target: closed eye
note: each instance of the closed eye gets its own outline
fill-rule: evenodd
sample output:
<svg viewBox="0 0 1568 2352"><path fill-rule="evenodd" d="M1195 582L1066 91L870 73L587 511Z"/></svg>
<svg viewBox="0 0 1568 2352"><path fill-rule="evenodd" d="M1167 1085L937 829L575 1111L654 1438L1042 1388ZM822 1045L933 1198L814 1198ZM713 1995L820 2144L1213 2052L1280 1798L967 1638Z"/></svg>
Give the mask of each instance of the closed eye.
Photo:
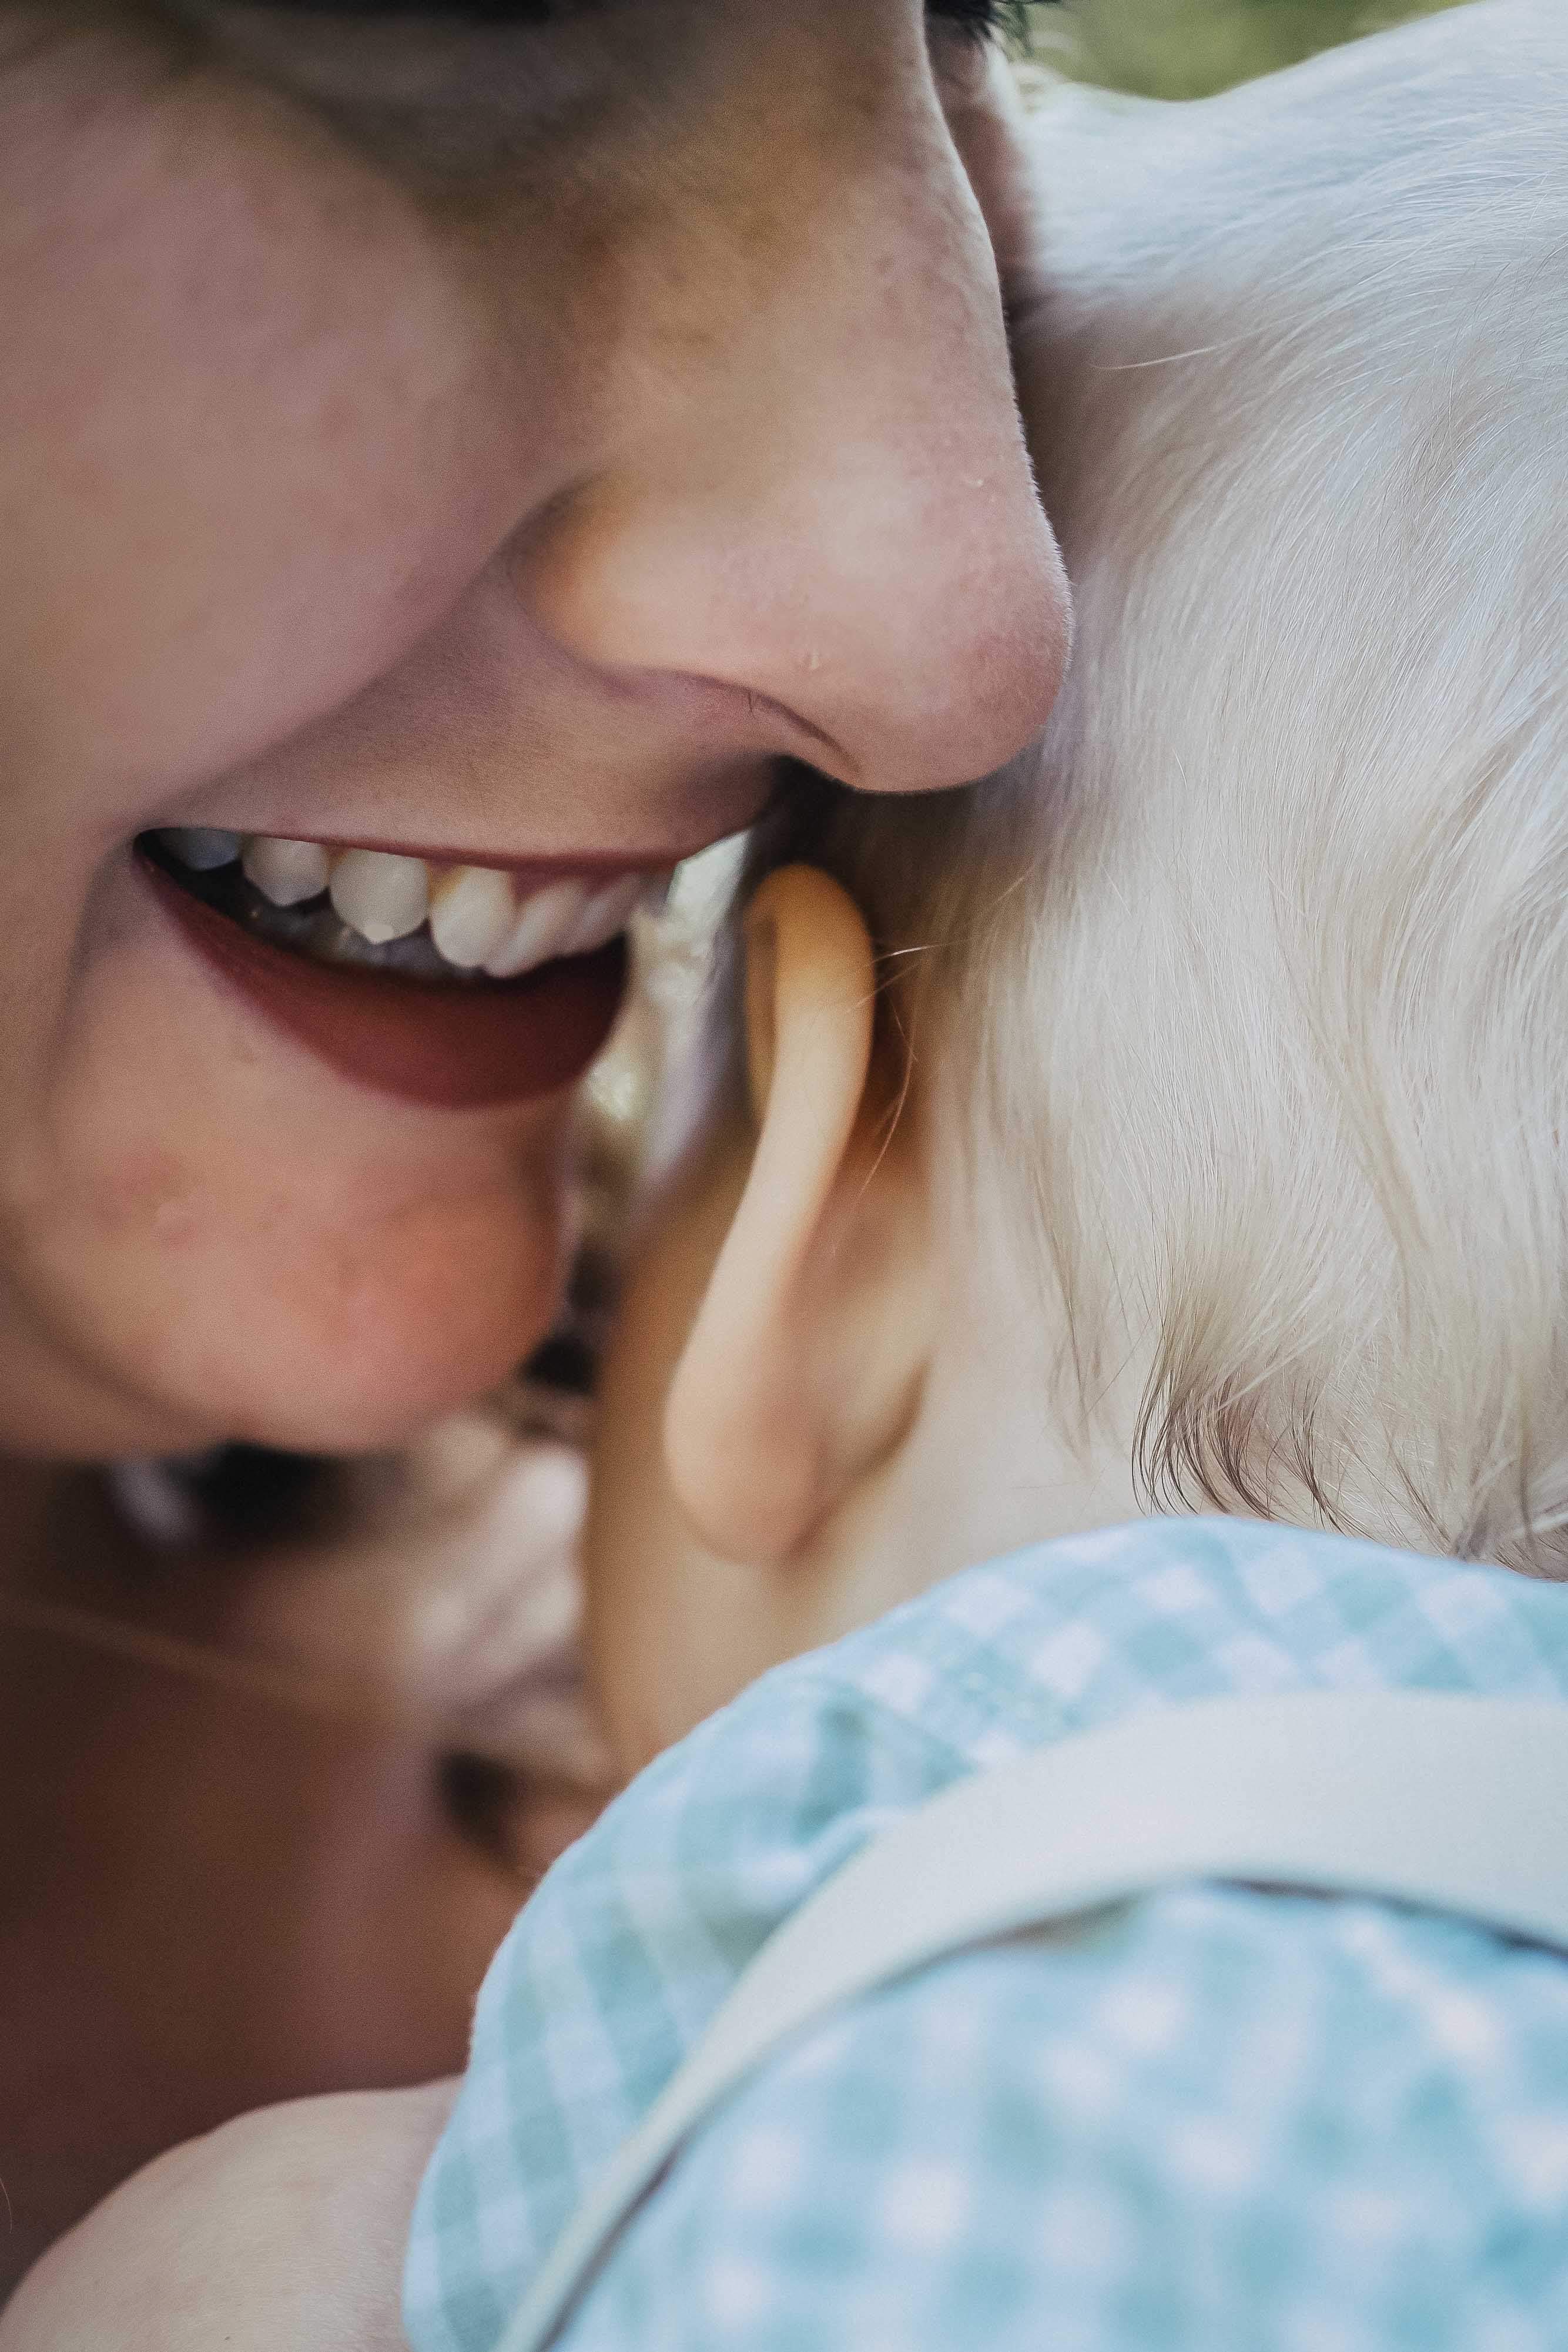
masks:
<svg viewBox="0 0 1568 2352"><path fill-rule="evenodd" d="M569 10L569 0L274 0L274 5L300 13L384 19L399 16L434 16L480 24L544 22ZM1026 37L1025 0L928 0L927 14L932 18L971 33L978 39L1003 33L1022 39Z"/></svg>
<svg viewBox="0 0 1568 2352"><path fill-rule="evenodd" d="M1027 32L1025 0L927 0L927 17L954 28L978 41L1003 36L1022 43L1026 43Z"/></svg>

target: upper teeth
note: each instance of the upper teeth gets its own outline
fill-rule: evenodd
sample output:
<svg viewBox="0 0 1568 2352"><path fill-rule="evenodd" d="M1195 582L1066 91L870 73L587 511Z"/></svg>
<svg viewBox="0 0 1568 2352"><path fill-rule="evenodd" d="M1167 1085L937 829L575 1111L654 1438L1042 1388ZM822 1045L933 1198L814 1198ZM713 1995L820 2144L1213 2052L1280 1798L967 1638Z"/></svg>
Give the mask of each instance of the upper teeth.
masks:
<svg viewBox="0 0 1568 2352"><path fill-rule="evenodd" d="M383 944L415 932L426 919L429 899L429 877L424 860L363 849L344 851L333 863L329 887L334 908L342 919L373 944Z"/></svg>
<svg viewBox="0 0 1568 2352"><path fill-rule="evenodd" d="M668 875L638 872L600 883L572 877L521 893L512 877L497 868L471 866L432 868L422 859L367 849L331 850L314 842L192 827L164 830L161 844L185 866L205 873L238 860L249 883L276 906L293 907L329 891L337 917L368 941L379 945L408 936L428 921L431 939L442 957L456 967L503 978L516 976L558 956L584 953L607 942L625 928L637 904L661 901Z"/></svg>
<svg viewBox="0 0 1568 2352"><path fill-rule="evenodd" d="M192 870L204 871L216 869L234 861L241 853L241 836L230 831L205 827L183 828L177 835L165 835L173 846L177 842L176 853Z"/></svg>
<svg viewBox="0 0 1568 2352"><path fill-rule="evenodd" d="M247 877L273 903L281 906L299 904L319 895L327 887L331 866L327 853L318 843L253 835L245 844L242 862Z"/></svg>
<svg viewBox="0 0 1568 2352"><path fill-rule="evenodd" d="M444 958L462 969L481 967L511 932L517 915L516 899L508 876L492 869L469 866L457 868L441 877L431 892L430 929L433 940Z"/></svg>

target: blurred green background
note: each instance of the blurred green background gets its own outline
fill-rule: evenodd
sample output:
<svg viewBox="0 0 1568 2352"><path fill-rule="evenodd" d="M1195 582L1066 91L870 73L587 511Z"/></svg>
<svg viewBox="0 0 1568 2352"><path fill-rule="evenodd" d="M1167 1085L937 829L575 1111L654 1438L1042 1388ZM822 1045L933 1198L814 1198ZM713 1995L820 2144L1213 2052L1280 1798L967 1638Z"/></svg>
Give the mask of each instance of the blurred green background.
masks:
<svg viewBox="0 0 1568 2352"><path fill-rule="evenodd" d="M1296 62L1321 48L1417 16L1432 14L1460 0L1068 0L1067 5L1027 6L1031 54L1040 65L1069 77L1144 95L1173 99L1204 96L1255 75Z"/></svg>

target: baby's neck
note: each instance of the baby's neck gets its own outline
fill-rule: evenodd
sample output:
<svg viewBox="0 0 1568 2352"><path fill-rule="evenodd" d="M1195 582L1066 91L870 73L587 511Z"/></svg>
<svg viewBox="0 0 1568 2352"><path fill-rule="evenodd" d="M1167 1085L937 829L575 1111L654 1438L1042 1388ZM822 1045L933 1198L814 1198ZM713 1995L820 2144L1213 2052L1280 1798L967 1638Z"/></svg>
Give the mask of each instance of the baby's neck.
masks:
<svg viewBox="0 0 1568 2352"><path fill-rule="evenodd" d="M1131 1470L1138 1384L1118 1381L1080 1431L1067 1426L1035 1346L1008 1347L1006 1333L992 1326L968 1339L958 1330L934 1361L905 1440L872 1478L866 1479L823 1533L824 1561L819 1589L832 1602L819 1639L868 1621L963 1569L1041 1541L1125 1523L1148 1513Z"/></svg>

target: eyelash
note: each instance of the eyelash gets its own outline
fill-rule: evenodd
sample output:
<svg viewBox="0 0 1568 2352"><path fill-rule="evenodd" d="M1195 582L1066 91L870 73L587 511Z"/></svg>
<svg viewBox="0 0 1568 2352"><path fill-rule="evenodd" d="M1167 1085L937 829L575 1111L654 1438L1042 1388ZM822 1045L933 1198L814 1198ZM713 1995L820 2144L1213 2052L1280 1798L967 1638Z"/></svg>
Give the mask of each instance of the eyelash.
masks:
<svg viewBox="0 0 1568 2352"><path fill-rule="evenodd" d="M1024 0L927 0L927 16L945 23L965 36L978 41L1005 37L1023 41L1027 36Z"/></svg>
<svg viewBox="0 0 1568 2352"><path fill-rule="evenodd" d="M569 14L575 0L270 0L270 5L303 16L324 13L384 20L429 13L473 24L548 24L559 14ZM965 40L980 44L997 38L1026 50L1028 47L1027 0L926 0L926 19Z"/></svg>
<svg viewBox="0 0 1568 2352"><path fill-rule="evenodd" d="M977 40L1005 36L1023 41L1026 38L1026 0L927 0L927 15ZM547 22L554 12L555 0L434 0L435 12L478 22ZM429 12L433 0L275 0L275 5L304 14L328 12L383 18Z"/></svg>

